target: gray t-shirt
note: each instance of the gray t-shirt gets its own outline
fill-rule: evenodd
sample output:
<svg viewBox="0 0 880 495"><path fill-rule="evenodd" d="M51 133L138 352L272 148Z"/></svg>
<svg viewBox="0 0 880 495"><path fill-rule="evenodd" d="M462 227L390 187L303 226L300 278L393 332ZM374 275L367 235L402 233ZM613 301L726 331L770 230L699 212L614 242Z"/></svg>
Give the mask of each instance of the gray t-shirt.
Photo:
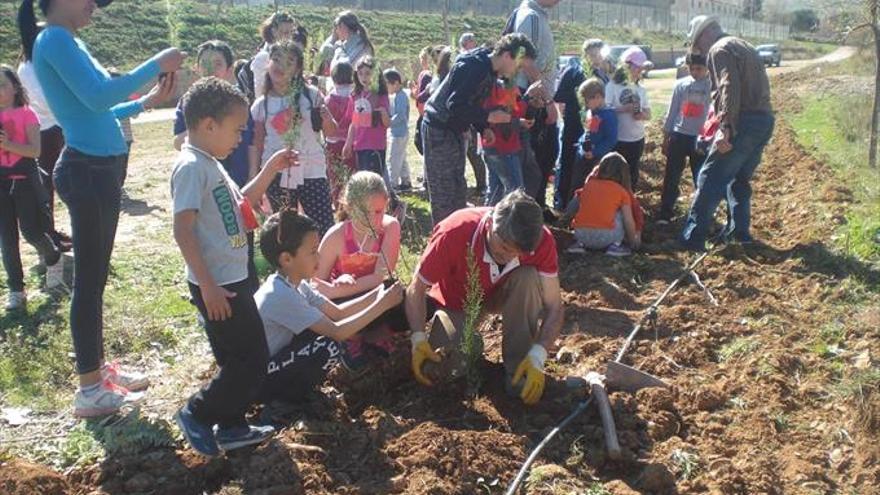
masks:
<svg viewBox="0 0 880 495"><path fill-rule="evenodd" d="M551 97L555 94L556 72L557 59L554 39L549 20L548 8L542 6L535 0L524 0L518 8L515 21L515 32L524 34L534 44L537 54L535 66L541 73L541 78ZM517 77L516 82L519 87L524 88L529 86L528 81L524 73L520 72Z"/></svg>
<svg viewBox="0 0 880 495"><path fill-rule="evenodd" d="M239 206L243 198L241 191L216 159L187 143L182 149L171 174L171 191L174 214L189 210L196 210L195 232L203 258L215 283L222 286L242 281L247 278L247 237ZM187 278L191 283L199 285L190 267L186 267Z"/></svg>
<svg viewBox="0 0 880 495"><path fill-rule="evenodd" d="M320 309L328 300L312 288L307 281L302 281L298 286L294 287L283 277L276 273L269 276L256 293L254 297L263 323L270 356L274 355L291 342L292 338L314 325L324 318L324 314Z"/></svg>

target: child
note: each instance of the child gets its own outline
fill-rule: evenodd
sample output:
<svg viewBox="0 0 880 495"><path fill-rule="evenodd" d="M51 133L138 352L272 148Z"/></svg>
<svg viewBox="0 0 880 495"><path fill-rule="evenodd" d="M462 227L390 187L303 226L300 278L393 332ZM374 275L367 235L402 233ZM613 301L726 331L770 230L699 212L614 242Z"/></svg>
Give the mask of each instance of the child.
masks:
<svg viewBox="0 0 880 495"><path fill-rule="evenodd" d="M353 87L353 68L348 61L343 60L337 63L331 70L331 75L333 82L333 88L325 98L325 104L337 125L335 133L325 135L326 145L327 172L330 179L333 202L334 206L338 206L338 198L347 178L356 171L356 165L353 157L343 158L343 151L351 123L351 95Z"/></svg>
<svg viewBox="0 0 880 495"><path fill-rule="evenodd" d="M597 78L590 78L577 89L585 110L584 127L585 131L578 143L578 157L572 177L572 182L568 184L569 190L565 191L567 200L571 198L571 189L582 185L595 166L605 155L613 150L617 144L618 128L618 120L617 113L606 105L605 96L605 85Z"/></svg>
<svg viewBox="0 0 880 495"><path fill-rule="evenodd" d="M643 71L651 65L644 52L639 47L630 47L621 56L621 66L615 73L611 82L605 89L605 98L611 108L617 112L619 122L616 151L624 157L629 165L632 190L635 190L639 176L639 166L645 145L645 122L650 120L651 116L650 106L645 88L639 84Z"/></svg>
<svg viewBox="0 0 880 495"><path fill-rule="evenodd" d="M254 298L264 325L265 337L271 357L268 362L267 378L260 391L260 400L267 403L277 401L284 403L299 402L322 381L333 365L346 357L337 344L352 337L387 310L403 304L403 288L398 282L387 288L379 284L363 295L344 304L336 305L309 285L309 281L315 274L319 253L319 237L317 225L310 219L291 210L283 210L268 219L261 233L260 247L265 257L277 272L269 276Z"/></svg>
<svg viewBox="0 0 880 495"><path fill-rule="evenodd" d="M384 214L390 198L383 177L372 172L362 171L353 175L346 186L339 216L340 222L326 234L319 249L320 261L314 281L319 292L339 303L362 294L382 284L395 270L400 250L401 227L397 218ZM365 360L363 344L365 342L386 356L394 350L389 331L402 331L408 329L402 306L386 313L357 336L347 341L346 352L352 367L359 367Z"/></svg>
<svg viewBox="0 0 880 495"><path fill-rule="evenodd" d="M617 153L609 153L602 158L595 173L589 177L583 187L575 192L575 197L569 204L564 217L565 224L571 219L570 227L574 229L575 245L568 249L568 253L583 253L587 249L605 250L608 256L626 256L631 254L631 249L638 249L641 241L641 227L635 218L641 218L640 207L629 189L630 182L628 165L623 157ZM628 247L622 246L625 239Z"/></svg>
<svg viewBox="0 0 880 495"><path fill-rule="evenodd" d="M485 202L486 206L495 206L505 195L524 186L520 157L522 146L520 139L521 129L529 129L535 121L525 119L526 105L521 98L519 88L509 81L498 79L492 89L483 106L487 111L502 110L512 114L511 124L491 124L482 134L481 144L485 163L488 170L488 190Z"/></svg>
<svg viewBox="0 0 880 495"><path fill-rule="evenodd" d="M705 57L696 53L688 53L686 60L690 75L677 81L675 85L669 110L664 125L663 153L667 158L658 224L668 224L674 217L675 204L679 195L679 185L685 162L689 160L693 179L695 184L703 160L697 153L697 138L706 120L710 105L711 91Z"/></svg>
<svg viewBox="0 0 880 495"><path fill-rule="evenodd" d="M263 163L277 151L287 147L298 150L300 166L288 168L272 181L267 194L273 210L277 212L286 207L297 208L300 204L304 212L318 223L322 234L333 225L331 195L327 175L327 164L319 134L331 135L335 133L337 125L316 88L306 83L303 74L303 51L294 43L289 41L269 46L270 60L265 83L266 93L259 96L251 107L251 114L255 122L255 146L260 149ZM291 102L297 102L296 108L291 108Z"/></svg>
<svg viewBox="0 0 880 495"><path fill-rule="evenodd" d="M388 167L391 186L401 191L408 191L412 189L410 177L410 170L406 159L406 155L409 136L409 99L403 90L403 83L401 74L395 69L387 69L383 74L391 100L390 115L390 127L388 133L389 163Z"/></svg>
<svg viewBox="0 0 880 495"><path fill-rule="evenodd" d="M249 288L247 264L248 257L246 232L258 227L250 204L257 204L276 175L289 167L298 165L295 152L283 148L273 155L253 181L240 190L223 168L218 159L228 156L237 145L248 118L248 103L245 95L231 84L214 77L208 77L195 83L184 96L183 107L188 135L171 175L171 191L174 209L173 232L186 264L190 293L205 322L205 328L219 368L211 382L190 398L174 417L185 437L197 453L211 457L219 455L221 449L226 451L263 441L273 433L272 427L251 427L245 421L245 412L255 399L266 376L265 366L269 356L261 319Z"/></svg>
<svg viewBox="0 0 880 495"><path fill-rule="evenodd" d="M51 289L63 284L63 264L61 253L51 236L48 196L40 180L36 160L40 155L40 124L37 116L29 106L26 93L14 69L6 65L0 65L0 241L2 245L2 257L7 276L8 293L6 310L23 309L26 305L24 277L19 248L19 228L27 241L35 247L47 266L46 277L46 287Z"/></svg>

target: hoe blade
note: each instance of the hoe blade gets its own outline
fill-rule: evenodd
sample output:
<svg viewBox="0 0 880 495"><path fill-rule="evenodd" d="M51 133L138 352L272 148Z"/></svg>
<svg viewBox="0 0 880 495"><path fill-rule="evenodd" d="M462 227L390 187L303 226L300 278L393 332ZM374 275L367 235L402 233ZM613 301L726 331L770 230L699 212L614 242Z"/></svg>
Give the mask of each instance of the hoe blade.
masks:
<svg viewBox="0 0 880 495"><path fill-rule="evenodd" d="M612 361L607 364L606 374L606 383L613 388L633 393L643 388L654 387L668 387L669 385L662 380L654 376L626 365Z"/></svg>

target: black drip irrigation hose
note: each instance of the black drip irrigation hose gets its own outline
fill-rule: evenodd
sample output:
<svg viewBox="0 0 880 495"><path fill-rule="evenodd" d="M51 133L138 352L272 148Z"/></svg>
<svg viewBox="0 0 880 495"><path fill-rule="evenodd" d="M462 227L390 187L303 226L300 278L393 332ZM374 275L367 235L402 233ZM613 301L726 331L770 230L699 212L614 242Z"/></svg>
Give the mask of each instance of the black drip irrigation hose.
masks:
<svg viewBox="0 0 880 495"><path fill-rule="evenodd" d="M657 299L644 311L642 316L636 324L624 343L617 355L615 362L620 363L633 340L642 328L645 321L654 318L660 305L669 295L685 278L689 277L691 273L711 252L704 252L690 263L679 277L675 279ZM524 479L530 467L547 444L564 428L587 409L593 400L592 396L586 400L579 403L573 411L552 430L535 446L506 492L506 495L514 495Z"/></svg>

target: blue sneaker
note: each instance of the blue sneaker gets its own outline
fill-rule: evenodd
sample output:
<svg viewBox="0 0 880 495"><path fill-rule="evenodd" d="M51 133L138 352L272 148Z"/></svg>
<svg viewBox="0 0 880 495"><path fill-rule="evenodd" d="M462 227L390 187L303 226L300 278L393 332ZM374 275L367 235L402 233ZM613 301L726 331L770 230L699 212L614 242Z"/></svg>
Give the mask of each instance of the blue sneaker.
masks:
<svg viewBox="0 0 880 495"><path fill-rule="evenodd" d="M219 446L222 450L227 451L261 443L270 438L275 434L275 428L269 424L264 426L249 426L237 427L226 429L217 429L216 434L216 439Z"/></svg>
<svg viewBox="0 0 880 495"><path fill-rule="evenodd" d="M220 456L220 451L212 427L203 424L196 420L189 409L188 405L184 405L174 416L175 421L189 444L197 453L210 458Z"/></svg>

